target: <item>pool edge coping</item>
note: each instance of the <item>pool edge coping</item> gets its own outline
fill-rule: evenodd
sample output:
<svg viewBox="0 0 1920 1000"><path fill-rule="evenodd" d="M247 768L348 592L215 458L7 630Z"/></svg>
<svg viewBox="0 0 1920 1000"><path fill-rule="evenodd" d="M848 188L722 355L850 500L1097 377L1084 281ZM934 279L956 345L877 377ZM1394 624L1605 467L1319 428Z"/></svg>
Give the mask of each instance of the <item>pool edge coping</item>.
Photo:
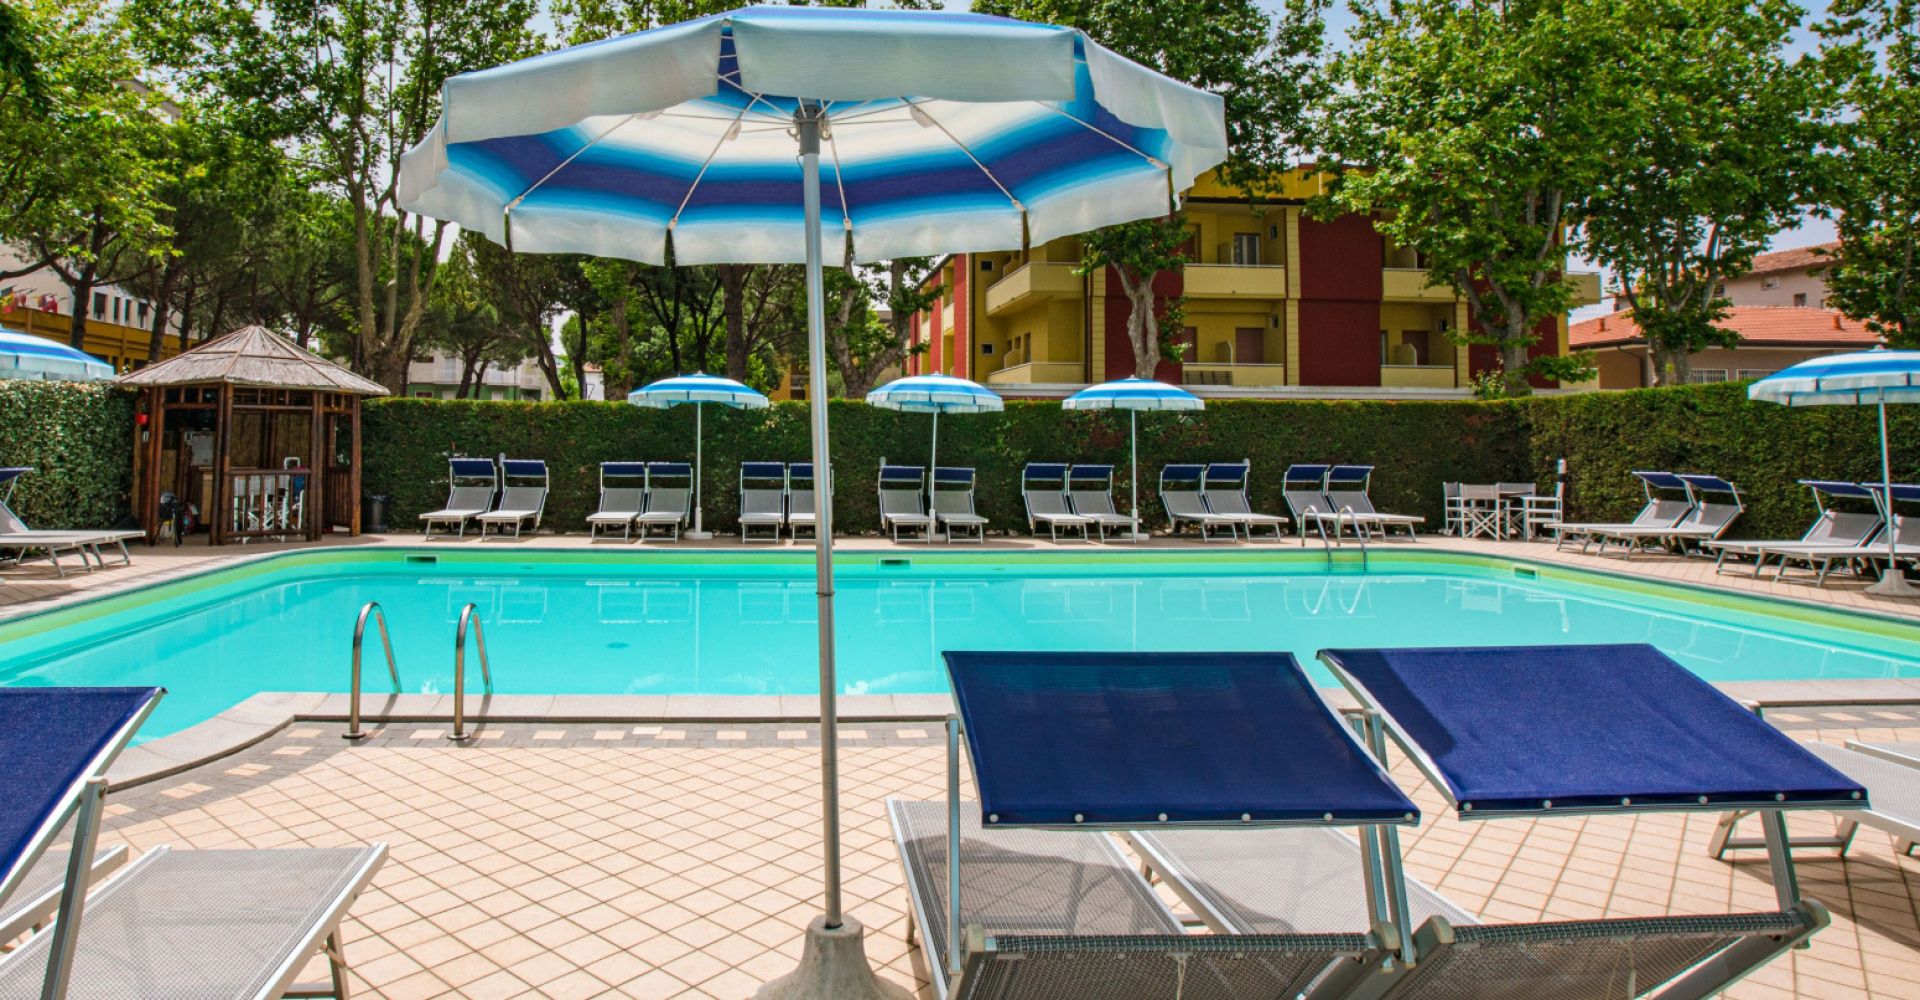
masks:
<svg viewBox="0 0 1920 1000"><path fill-rule="evenodd" d="M817 695L486 695L475 697L472 722L576 724L819 723ZM245 750L300 722L344 723L348 718L348 695L310 692L265 692L249 697L216 717L123 751L107 772L111 788L132 787L167 778ZM1751 708L1920 704L1920 679L1879 678L1869 679L1717 682L1713 686ZM949 694L839 695L837 723L937 723L952 714ZM451 719L451 695L402 695L363 697L362 721L380 726L404 723L448 723ZM1359 704L1346 689L1331 687L1318 690L1336 711L1356 710Z"/></svg>

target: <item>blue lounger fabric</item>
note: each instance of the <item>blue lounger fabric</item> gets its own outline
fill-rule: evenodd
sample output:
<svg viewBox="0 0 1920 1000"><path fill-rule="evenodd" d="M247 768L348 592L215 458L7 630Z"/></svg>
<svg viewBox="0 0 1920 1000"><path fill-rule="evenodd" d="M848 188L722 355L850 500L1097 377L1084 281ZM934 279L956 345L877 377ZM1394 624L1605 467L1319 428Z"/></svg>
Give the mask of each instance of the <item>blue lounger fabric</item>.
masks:
<svg viewBox="0 0 1920 1000"><path fill-rule="evenodd" d="M1297 489L1304 487L1318 488L1329 470L1329 466L1323 464L1319 465L1292 465L1284 472L1283 481L1286 489Z"/></svg>
<svg viewBox="0 0 1920 1000"><path fill-rule="evenodd" d="M466 477L492 477L495 472L495 466L492 459L456 458L450 460L452 475Z"/></svg>
<svg viewBox="0 0 1920 1000"><path fill-rule="evenodd" d="M602 462L601 467L602 476L619 477L640 477L647 474L647 463L641 462Z"/></svg>
<svg viewBox="0 0 1920 1000"><path fill-rule="evenodd" d="M1575 646L1322 650L1321 658L1365 690L1359 693L1430 759L1466 815L1495 811L1570 812L1643 808L1865 808L1865 792L1858 785L1649 644Z"/></svg>
<svg viewBox="0 0 1920 1000"><path fill-rule="evenodd" d="M1327 474L1326 482L1329 487L1336 485L1363 484L1369 479L1373 466L1363 466L1345 465L1332 467Z"/></svg>
<svg viewBox="0 0 1920 1000"><path fill-rule="evenodd" d="M774 462L743 462L741 466L741 473L744 478L781 479L785 477L786 469L784 463Z"/></svg>
<svg viewBox="0 0 1920 1000"><path fill-rule="evenodd" d="M649 474L656 476L691 476L693 472L691 463L677 462L655 462L648 464Z"/></svg>
<svg viewBox="0 0 1920 1000"><path fill-rule="evenodd" d="M986 827L1107 825L1143 828L1182 824L1239 825L1401 823L1417 821L1418 810L1327 707L1294 657L1284 653L956 652L944 653L967 736Z"/></svg>
<svg viewBox="0 0 1920 1000"><path fill-rule="evenodd" d="M1632 474L1642 479L1652 487L1677 490L1684 490L1686 486L1685 482L1678 476L1669 472L1642 470L1636 470Z"/></svg>
<svg viewBox="0 0 1920 1000"><path fill-rule="evenodd" d="M114 742L128 738L127 728L160 692L158 688L21 688L0 688L0 760L8 768L0 793L0 882L21 861L34 836L50 816L63 807L76 784L85 776L90 765Z"/></svg>
<svg viewBox="0 0 1920 1000"><path fill-rule="evenodd" d="M1051 481L1065 479L1068 473L1069 466L1065 464L1029 463L1024 470L1024 477L1031 480Z"/></svg>
<svg viewBox="0 0 1920 1000"><path fill-rule="evenodd" d="M543 460L517 460L509 459L502 462L503 474L508 476L521 477L544 477L547 472L546 466Z"/></svg>

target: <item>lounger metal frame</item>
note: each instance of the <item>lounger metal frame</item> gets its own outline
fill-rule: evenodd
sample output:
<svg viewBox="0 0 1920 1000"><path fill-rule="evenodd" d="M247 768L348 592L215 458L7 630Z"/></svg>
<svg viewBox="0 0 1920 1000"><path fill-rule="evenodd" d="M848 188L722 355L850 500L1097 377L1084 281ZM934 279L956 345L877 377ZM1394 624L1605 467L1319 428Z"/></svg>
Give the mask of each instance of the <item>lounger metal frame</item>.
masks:
<svg viewBox="0 0 1920 1000"><path fill-rule="evenodd" d="M1636 470L1631 473L1640 479L1647 502L1631 522L1548 522L1541 526L1554 533L1556 550L1564 550L1571 539L1580 540L1580 551L1583 555L1592 544L1594 530L1670 527L1677 524L1690 513L1693 507L1692 492L1685 482L1668 471ZM1674 500L1663 498L1658 491L1680 491L1686 499Z"/></svg>
<svg viewBox="0 0 1920 1000"><path fill-rule="evenodd" d="M1724 573L1726 560L1731 554L1753 557L1752 576L1757 577L1767 558L1762 549L1822 548L1838 544L1865 543L1877 534L1883 524L1874 494L1862 484L1839 481L1799 480L1800 485L1809 486L1818 514L1803 535L1796 539L1727 540L1717 539L1702 543L1702 548L1717 552L1715 567L1717 573ZM1840 511L1829 504L1828 497L1865 499L1875 503L1876 513L1872 515Z"/></svg>
<svg viewBox="0 0 1920 1000"><path fill-rule="evenodd" d="M789 486L786 464L778 462L743 462L740 466L739 505L739 527L742 542L763 541L776 544L786 523ZM749 487L749 482L779 482L779 488ZM753 534L756 528L771 528L771 535L757 537Z"/></svg>
<svg viewBox="0 0 1920 1000"><path fill-rule="evenodd" d="M1417 540L1417 526L1424 523L1424 516L1382 513L1375 508L1370 496L1370 481L1374 466L1334 465L1327 469L1322 486L1322 493L1328 506L1341 520L1336 526L1336 533L1350 514L1356 532L1376 528L1383 539L1392 527L1404 528L1410 539Z"/></svg>
<svg viewBox="0 0 1920 1000"><path fill-rule="evenodd" d="M1228 529L1227 541L1238 541L1242 521L1216 514L1207 508L1201 489L1206 467L1198 464L1170 464L1162 467L1157 491L1169 519L1171 533L1178 534L1182 520L1198 526L1203 541L1216 541L1214 532L1221 527ZM1168 489L1168 483L1193 484L1193 489Z"/></svg>
<svg viewBox="0 0 1920 1000"><path fill-rule="evenodd" d="M1848 740L1845 749L1811 741L1804 744L1810 752L1868 788L1870 807L1862 810L1833 810L1837 830L1831 837L1794 837L1787 840L1788 849L1833 849L1838 857L1846 854L1860 826L1865 825L1894 836L1896 853L1911 856L1920 836L1920 762L1864 743ZM1765 839L1737 836L1738 826L1753 813L1750 809L1723 813L1711 838L1708 851L1716 860L1724 860L1728 852L1768 847ZM1901 786L1897 792L1888 790L1893 785Z"/></svg>
<svg viewBox="0 0 1920 1000"><path fill-rule="evenodd" d="M1071 511L1077 515L1090 518L1098 528L1101 542L1109 541L1108 529L1117 527L1124 532L1122 539L1129 542L1137 541L1141 533L1137 515L1123 515L1118 512L1112 496L1114 474L1112 465L1073 465L1068 469L1067 494ZM1088 488L1076 488L1076 484L1094 484Z"/></svg>
<svg viewBox="0 0 1920 1000"><path fill-rule="evenodd" d="M433 525L451 523L458 529L457 536L463 538L466 522L492 509L494 497L499 492L500 478L498 467L492 459L468 458L449 458L449 494L446 507L439 510L420 514L419 518L424 524L424 537L429 540L433 537ZM461 486L461 480L477 480L486 479L485 498L477 507L461 506L481 490L480 486ZM485 476L479 471L484 463L486 470Z"/></svg>
<svg viewBox="0 0 1920 1000"><path fill-rule="evenodd" d="M984 545L984 530L990 521L975 510L974 496L976 473L973 468L939 467L932 470L932 476L928 484L928 510L939 528L943 529L948 543L963 539ZM964 484L964 488L941 489L943 484Z"/></svg>
<svg viewBox="0 0 1920 1000"><path fill-rule="evenodd" d="M1044 524L1048 527L1051 540L1056 543L1061 541L1060 528L1078 529L1080 542L1092 541L1092 531L1098 522L1093 517L1076 513L1072 508L1068 492L1070 483L1070 466L1062 463L1028 463L1022 470L1021 492L1029 527L1029 533L1038 536L1037 525ZM1058 483L1058 489L1037 488L1035 483Z"/></svg>
<svg viewBox="0 0 1920 1000"><path fill-rule="evenodd" d="M1210 463L1202 474L1200 495L1208 510L1215 515L1235 520L1249 542L1253 540L1256 527L1271 529L1271 540L1282 540L1288 519L1283 516L1256 512L1251 508L1249 493L1251 459L1244 459L1237 463Z"/></svg>
<svg viewBox="0 0 1920 1000"><path fill-rule="evenodd" d="M502 485L495 509L474 518L480 524L482 540L489 537L489 528L499 529L492 537L505 537L505 527L512 526L512 538L518 539L530 519L532 530L537 531L543 517L545 503L549 493L549 475L546 463L538 459L509 459L502 456L499 461ZM537 480L538 485L511 485L510 480Z"/></svg>
<svg viewBox="0 0 1920 1000"><path fill-rule="evenodd" d="M30 931L42 928L58 909L64 895L69 856L67 851L58 850L45 852L14 893L15 897L0 907L0 943L13 941ZM99 883L127 863L129 856L125 845L116 845L110 848L97 849L87 875L89 888Z"/></svg>
<svg viewBox="0 0 1920 1000"><path fill-rule="evenodd" d="M621 531L620 540L631 540L634 518L644 511L646 499L646 462L601 462L599 469L600 498L598 510L587 518L591 542L612 536L600 534L601 530L618 526ZM615 486L609 484L609 480L639 480L639 486Z"/></svg>
<svg viewBox="0 0 1920 1000"><path fill-rule="evenodd" d="M888 465L883 456L877 481L878 503L881 531L897 543L903 541L900 535L902 530L922 532L921 541L931 543L936 526L935 517L928 512L925 502L926 470L919 466Z"/></svg>

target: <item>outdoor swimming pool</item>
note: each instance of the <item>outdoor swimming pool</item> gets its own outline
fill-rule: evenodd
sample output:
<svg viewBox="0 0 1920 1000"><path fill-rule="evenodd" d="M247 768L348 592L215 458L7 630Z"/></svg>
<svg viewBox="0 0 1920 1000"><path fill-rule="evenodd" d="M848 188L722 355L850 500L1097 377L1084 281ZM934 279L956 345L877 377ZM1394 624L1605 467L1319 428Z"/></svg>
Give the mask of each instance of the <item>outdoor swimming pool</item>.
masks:
<svg viewBox="0 0 1920 1000"><path fill-rule="evenodd" d="M386 611L405 692L451 692L454 624L468 602L481 612L499 694L803 694L818 691L811 554L450 552L429 561L387 550L299 553L0 626L0 684L161 685L171 692L142 734L149 739L199 722L260 691L345 691L353 623L362 604L377 599ZM1711 681L1920 675L1920 627L1794 605L1471 556L1399 550L1329 570L1317 552L1139 553L1077 557L930 553L900 557L852 553L839 574L839 676L843 693L944 692L939 652L946 649L1290 650L1306 664L1324 647L1651 642ZM366 691L389 690L376 635L369 632Z"/></svg>

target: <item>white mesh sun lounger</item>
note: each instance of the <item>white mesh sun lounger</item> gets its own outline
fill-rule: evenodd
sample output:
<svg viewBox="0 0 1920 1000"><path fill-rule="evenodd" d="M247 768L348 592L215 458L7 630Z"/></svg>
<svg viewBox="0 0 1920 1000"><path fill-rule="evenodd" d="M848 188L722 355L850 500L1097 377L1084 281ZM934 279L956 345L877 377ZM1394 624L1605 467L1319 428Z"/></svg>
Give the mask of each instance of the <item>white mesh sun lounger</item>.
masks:
<svg viewBox="0 0 1920 1000"><path fill-rule="evenodd" d="M622 541L630 538L634 518L644 510L646 463L632 462L602 462L600 469L600 498L598 511L585 518L589 527L590 541L613 536L603 533L618 527ZM609 485L609 480L636 482L640 485L619 486Z"/></svg>
<svg viewBox="0 0 1920 1000"><path fill-rule="evenodd" d="M1314 828L1268 828L1245 830L1199 830L1137 831L1123 835L1143 861L1216 934L1298 934L1365 930L1370 925L1362 886L1366 871L1360 843L1342 830ZM1455 926L1478 923L1477 917L1417 880L1407 878L1409 917L1416 925L1437 914Z"/></svg>
<svg viewBox="0 0 1920 1000"><path fill-rule="evenodd" d="M1341 524L1352 523L1357 531L1372 528L1378 529L1383 536L1393 527L1404 528L1410 537L1417 537L1416 527L1424 522L1424 516L1385 513L1378 511L1372 503L1369 491L1372 466L1334 466L1328 470L1324 482L1323 496L1337 520L1336 531Z"/></svg>
<svg viewBox="0 0 1920 1000"><path fill-rule="evenodd" d="M647 499L645 511L635 516L634 523L639 529L639 540L647 541L655 530L666 531L667 540L677 542L681 530L687 523L690 516L692 488L692 466L687 463L649 463L647 467ZM656 477L684 484L670 486L654 484Z"/></svg>
<svg viewBox="0 0 1920 1000"><path fill-rule="evenodd" d="M1677 477L1686 484L1694 505L1680 520L1670 527L1648 526L1624 528L1594 528L1587 533L1600 545L1599 554L1605 554L1609 543L1619 542L1630 553L1648 542L1705 542L1717 539L1744 510L1744 503L1737 485L1718 477L1692 474L1682 474ZM1710 494L1731 497L1731 503L1705 500Z"/></svg>
<svg viewBox="0 0 1920 1000"><path fill-rule="evenodd" d="M1068 471L1067 494L1071 511L1077 515L1090 518L1099 529L1102 543L1108 540L1108 530L1113 529L1121 530L1123 539L1130 542L1137 541L1138 521L1134 516L1122 514L1117 511L1112 494L1113 474L1112 466L1104 465L1083 466L1075 465Z"/></svg>
<svg viewBox="0 0 1920 1000"><path fill-rule="evenodd" d="M1242 521L1215 513L1208 508L1200 491L1205 467L1200 465L1167 465L1160 474L1158 494L1169 518L1171 531L1177 534L1183 521L1198 526L1203 541L1213 541L1217 531L1223 528L1228 532L1227 541L1237 541ZM1170 484L1181 488L1168 489Z"/></svg>
<svg viewBox="0 0 1920 1000"><path fill-rule="evenodd" d="M81 558L83 568L90 572L95 568L89 557L92 538L88 533L72 532L39 531L23 533L19 532L0 534L0 552L11 552L15 563L23 564L32 553L41 553L54 567L59 577L64 578L67 570L59 559L60 553L75 553Z"/></svg>
<svg viewBox="0 0 1920 1000"><path fill-rule="evenodd" d="M788 499L787 524L790 536L797 539L803 529L817 536L818 520L817 515L813 468L812 463L793 463L788 465L789 494ZM810 483L806 488L796 488L791 485L796 480Z"/></svg>
<svg viewBox="0 0 1920 1000"><path fill-rule="evenodd" d="M1822 586L1835 566L1888 558L1889 551L1884 527L1872 538L1859 544L1813 545L1769 545L1758 548L1756 558L1763 561L1769 558L1777 558L1776 580L1782 578L1789 564L1804 564L1815 573L1815 583ZM1920 518L1894 516L1892 556L1896 560L1920 560Z"/></svg>
<svg viewBox="0 0 1920 1000"><path fill-rule="evenodd" d="M524 527L538 530L548 492L548 472L544 461L501 459L503 482L509 482L501 491L497 508L474 518L480 525L483 540L493 528L503 535L508 526L512 528L512 538L519 538ZM522 480L518 485L511 484L511 480Z"/></svg>
<svg viewBox="0 0 1920 1000"><path fill-rule="evenodd" d="M931 512L938 526L943 529L949 544L956 541L956 531L960 538L984 544L984 530L990 520L976 512L974 500L975 469L967 468L935 468L930 490Z"/></svg>
<svg viewBox="0 0 1920 1000"><path fill-rule="evenodd" d="M1916 758L1920 743L1861 743L1849 740L1846 749L1811 740L1802 744L1806 749L1868 790L1869 809L1836 811L1837 831L1831 838L1792 838L1792 848L1833 848L1844 856L1860 824L1881 830L1894 836L1896 853L1910 855L1920 836L1920 758ZM1749 814L1742 812L1724 814L1710 843L1711 854L1721 859L1728 850L1763 848L1764 841L1757 837L1743 839L1732 836L1737 823Z"/></svg>
<svg viewBox="0 0 1920 1000"><path fill-rule="evenodd" d="M150 850L118 876L88 895L73 960L69 996L76 998L129 998L133 1000L271 1000L287 993L306 962L329 945L334 990L345 990L344 969L338 961L338 924L385 859L385 844L356 849ZM17 1000L39 997L54 934L36 934L0 963L0 999Z"/></svg>
<svg viewBox="0 0 1920 1000"><path fill-rule="evenodd" d="M449 461L449 496L444 508L419 514L419 520L423 522L425 535L431 539L435 524L457 528L457 534L462 537L467 522L489 511L499 484L498 471L491 459L455 458Z"/></svg>
<svg viewBox="0 0 1920 1000"><path fill-rule="evenodd" d="M1564 548L1569 541L1579 539L1582 554L1592 544L1596 532L1670 527L1680 522L1693 509L1692 495L1684 481L1669 472L1639 470L1632 473L1640 479L1648 502L1630 522L1579 522L1551 521L1541 526L1555 534L1556 548ZM1659 496L1654 490L1681 491L1684 499L1675 499Z"/></svg>
<svg viewBox="0 0 1920 1000"><path fill-rule="evenodd" d="M1323 489L1326 474L1330 466L1295 464L1284 471L1282 479L1282 495L1294 520L1298 522L1304 544L1310 526L1324 533L1324 524L1333 524L1337 536L1343 523L1353 523L1359 532L1362 522L1357 518L1342 518L1336 514L1326 497Z"/></svg>
<svg viewBox="0 0 1920 1000"><path fill-rule="evenodd" d="M1879 530L1882 522L1878 514L1839 511L1827 505L1827 497L1863 499L1872 500L1872 493L1860 484L1837 481L1801 480L1801 484L1811 489L1819 514L1801 537L1794 539L1711 540L1702 543L1702 548L1716 552L1716 571L1724 571L1724 564L1729 555L1753 558L1753 575L1757 576L1763 563L1759 554L1762 549L1790 550L1803 547L1823 548L1864 544Z"/></svg>
<svg viewBox="0 0 1920 1000"><path fill-rule="evenodd" d="M0 943L9 942L38 927L52 917L62 898L69 854L67 850L47 850L27 874L24 880L0 908ZM93 863L89 870L89 885L97 884L128 861L127 847L115 846L95 851Z"/></svg>
<svg viewBox="0 0 1920 1000"><path fill-rule="evenodd" d="M1037 535L1040 525L1048 527L1051 540L1058 543L1062 527L1071 532L1078 530L1081 541L1091 541L1091 533L1096 523L1095 518L1074 512L1070 506L1066 489L1068 482L1068 466L1064 464L1030 463L1024 468L1022 476L1022 496L1029 523L1029 533ZM1055 486L1042 486L1037 484L1059 484Z"/></svg>
<svg viewBox="0 0 1920 1000"><path fill-rule="evenodd" d="M882 532L890 534L893 541L901 541L901 531L920 532L924 541L931 542L936 522L924 506L923 490L925 483L924 470L917 466L888 466L883 463L879 473L878 488L879 512Z"/></svg>
<svg viewBox="0 0 1920 1000"><path fill-rule="evenodd" d="M1250 476L1250 460L1239 463L1215 463L1208 466L1203 474L1200 494L1207 510L1215 515L1234 520L1248 540L1252 542L1256 527L1270 530L1272 539L1279 540L1289 519L1282 516L1253 511L1247 493Z"/></svg>
<svg viewBox="0 0 1920 1000"><path fill-rule="evenodd" d="M739 521L742 542L756 541L778 542L786 519L786 465L778 462L748 462L741 465ZM755 535L756 530L768 531L763 535ZM749 486L750 481L761 485Z"/></svg>

